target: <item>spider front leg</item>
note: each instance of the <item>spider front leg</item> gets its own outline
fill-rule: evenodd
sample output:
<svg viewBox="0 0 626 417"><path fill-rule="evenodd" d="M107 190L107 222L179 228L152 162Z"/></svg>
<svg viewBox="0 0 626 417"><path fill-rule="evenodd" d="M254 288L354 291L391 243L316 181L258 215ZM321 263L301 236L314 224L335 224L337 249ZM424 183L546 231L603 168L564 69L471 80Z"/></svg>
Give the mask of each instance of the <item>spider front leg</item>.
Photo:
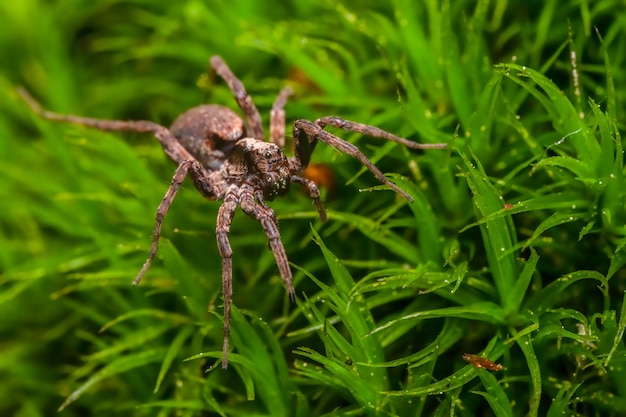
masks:
<svg viewBox="0 0 626 417"><path fill-rule="evenodd" d="M224 305L224 331L222 365L223 370L228 367L228 357L231 319L232 289L232 278L233 274L232 263L233 252L229 242L228 236L236 208L238 203L243 211L260 222L269 240L269 244L277 263L281 277L291 300L295 299L291 272L285 250L281 241L276 218L273 212L256 193L256 197L260 199L258 204L255 200L255 193L253 189L244 186L239 192L239 198L234 194L228 194L219 209L217 218L216 233L218 247L222 260L222 281Z"/></svg>
<svg viewBox="0 0 626 417"><path fill-rule="evenodd" d="M224 200L218 211L216 227L216 235L218 247L222 260L222 288L224 303L224 329L223 344L222 367L225 370L228 366L228 359L231 313L232 291L232 277L233 273L232 266L232 249L229 242L228 235L237 205L237 201L235 195L229 194Z"/></svg>
<svg viewBox="0 0 626 417"><path fill-rule="evenodd" d="M389 132L383 130L377 127L356 122L349 121L335 116L326 116L315 120L314 124L323 128L328 125L347 131L359 133L373 137L379 138L383 138L390 141L398 143L413 149L442 149L447 147L447 144L442 143L426 144L422 144L399 137Z"/></svg>
<svg viewBox="0 0 626 417"><path fill-rule="evenodd" d="M163 221L181 185L187 176L190 175L196 186L206 197L215 195L210 185L210 181L207 176L206 172L199 162L194 159L190 159L182 162L177 168L171 181L170 185L157 209L152 241L149 255L141 269L133 281L134 286L138 285L142 278L150 267L156 255Z"/></svg>
<svg viewBox="0 0 626 417"><path fill-rule="evenodd" d="M292 281L292 275L285 250L281 240L276 217L272 209L270 208L260 199L258 204L255 200L255 194L252 189L242 188L239 200L239 205L245 213L260 222L268 238L270 247L273 253L282 279L291 300L295 300L295 293Z"/></svg>
<svg viewBox="0 0 626 417"><path fill-rule="evenodd" d="M410 202L413 202L413 198L397 186L388 180L380 170L354 145L330 133L323 130L324 124L301 119L294 123L293 131L295 140L295 156L294 169L304 170L309 164L311 155L318 141L322 141L340 151L355 158L373 173L379 181L391 188ZM360 126L372 127L366 125ZM393 135L385 131L389 135ZM374 129L380 129L371 127Z"/></svg>

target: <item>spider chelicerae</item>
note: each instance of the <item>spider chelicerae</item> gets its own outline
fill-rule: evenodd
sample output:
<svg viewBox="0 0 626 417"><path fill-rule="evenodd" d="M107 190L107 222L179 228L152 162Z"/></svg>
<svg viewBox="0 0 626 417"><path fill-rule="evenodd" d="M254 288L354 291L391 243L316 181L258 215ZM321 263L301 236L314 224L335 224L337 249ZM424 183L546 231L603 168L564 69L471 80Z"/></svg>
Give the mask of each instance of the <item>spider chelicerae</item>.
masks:
<svg viewBox="0 0 626 417"><path fill-rule="evenodd" d="M280 91L271 109L269 141L265 141L265 135L260 114L242 83L218 55L210 59L211 68L227 83L244 115L245 121L234 111L224 106L208 104L192 108L178 117L169 129L150 121L132 121L106 120L59 114L45 110L22 87L18 90L34 112L46 119L82 125L106 131L131 131L152 133L160 142L165 152L178 166L163 199L158 206L149 256L132 283L136 286L149 268L156 255L164 217L185 178L189 176L200 193L209 200L221 200L216 223L217 244L222 260L222 286L224 306L224 333L222 367L226 368L228 364L231 301L232 297L232 251L228 236L234 214L238 206L248 215L260 222L267 236L281 276L290 298L294 300L291 269L281 240L276 215L265 202L287 193L292 182L304 185L313 201L322 221L326 221L326 215L317 185L302 174L309 164L312 153L319 140L355 158L375 175L377 179L409 201L413 200L407 193L388 180L378 168L354 145L324 130L328 126L392 141L414 149L428 149L445 148L447 144L420 144L397 136L373 126L349 121L333 116L322 117L314 121L296 120L293 125L294 155L288 158L283 151L285 143L285 105L293 90L287 87Z"/></svg>

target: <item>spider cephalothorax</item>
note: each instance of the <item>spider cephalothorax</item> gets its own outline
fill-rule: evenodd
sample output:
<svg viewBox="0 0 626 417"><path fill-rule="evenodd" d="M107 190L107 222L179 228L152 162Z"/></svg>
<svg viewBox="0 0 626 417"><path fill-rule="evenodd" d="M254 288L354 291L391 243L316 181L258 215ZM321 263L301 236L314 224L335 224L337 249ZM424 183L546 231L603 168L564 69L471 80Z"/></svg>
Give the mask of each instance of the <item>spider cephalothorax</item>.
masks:
<svg viewBox="0 0 626 417"><path fill-rule="evenodd" d="M100 130L150 132L160 141L166 154L178 165L169 187L158 208L149 256L133 283L138 284L156 255L163 219L184 179L189 176L200 193L209 200L221 200L216 223L217 245L222 258L222 283L224 302L224 335L222 368L226 368L228 363L230 320L230 308L232 296L232 250L227 236L237 207L260 222L267 236L281 276L290 297L294 298L291 272L279 232L277 220L273 211L265 202L288 192L290 183L295 182L307 188L322 221L327 221L317 185L303 175L317 142L321 141L357 159L383 183L408 200L413 201L408 194L389 181L357 147L324 130L326 125L393 141L414 149L445 148L446 144L419 144L399 137L375 127L330 116L311 121L301 119L294 122L294 157L287 158L283 152L285 141L285 104L292 91L286 87L280 92L271 109L269 142L265 140L260 114L240 81L220 57L214 56L210 61L213 69L226 81L245 117L245 121L230 109L217 105L203 105L190 109L178 117L169 129L150 121L126 121L94 119L45 111L23 88L19 91L34 111L44 118L93 127Z"/></svg>
<svg viewBox="0 0 626 417"><path fill-rule="evenodd" d="M244 138L237 141L221 169L221 175L224 181L230 184L237 184L246 183L251 185L254 189L262 191L263 199L272 200L277 196L285 194L289 189L291 174L288 161L281 149L275 144L261 141L251 138Z"/></svg>

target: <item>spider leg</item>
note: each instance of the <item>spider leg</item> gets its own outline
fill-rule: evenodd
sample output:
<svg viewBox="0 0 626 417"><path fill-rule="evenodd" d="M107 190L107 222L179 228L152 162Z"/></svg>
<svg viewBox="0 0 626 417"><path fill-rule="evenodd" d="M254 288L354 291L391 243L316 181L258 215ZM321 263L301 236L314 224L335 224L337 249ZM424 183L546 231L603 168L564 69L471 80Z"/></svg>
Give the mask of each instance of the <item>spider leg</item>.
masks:
<svg viewBox="0 0 626 417"><path fill-rule="evenodd" d="M261 140L265 138L260 114L258 110L246 90L243 84L233 73L221 57L217 56L210 57L210 65L222 79L226 82L233 94L241 110L244 112L248 127L247 136Z"/></svg>
<svg viewBox="0 0 626 417"><path fill-rule="evenodd" d="M283 149L285 145L285 112L284 108L286 104L288 97L293 94L293 90L288 87L284 87L279 93L273 104L270 114L270 141L274 143Z"/></svg>
<svg viewBox="0 0 626 417"><path fill-rule="evenodd" d="M296 140L295 145L296 165L301 165L297 168L304 169L309 164L311 153L317 141L321 141L348 155L354 157L373 173L379 181L391 188L410 202L413 202L413 198L397 186L388 180L378 168L354 145L330 133L323 130L322 126L306 120L300 119L295 122L293 130Z"/></svg>
<svg viewBox="0 0 626 417"><path fill-rule="evenodd" d="M231 314L232 288L232 249L229 242L228 236L237 205L237 201L235 196L231 194L226 196L223 203L218 210L216 229L216 235L218 247L222 260L222 288L224 303L224 332L222 369L228 368L228 358Z"/></svg>
<svg viewBox="0 0 626 417"><path fill-rule="evenodd" d="M194 159L192 155L177 141L167 128L150 121L131 121L111 120L90 118L72 115L66 115L57 113L43 109L39 103L22 87L18 88L19 93L34 112L41 117L50 120L63 122L90 127L105 131L121 131L150 132L160 141L167 155L178 164L182 164L184 161Z"/></svg>
<svg viewBox="0 0 626 417"><path fill-rule="evenodd" d="M253 190L243 189L239 200L239 204L243 211L260 222L269 240L269 244L275 258L280 274L291 300L294 301L294 290L292 282L292 275L284 247L281 240L277 222L274 212L263 202L257 203L254 198Z"/></svg>
<svg viewBox="0 0 626 417"><path fill-rule="evenodd" d="M422 144L399 137L391 133L374 126L359 123L350 121L334 116L327 116L318 119L313 123L323 128L328 125L348 131L355 132L378 138L383 138L390 141L398 143L413 149L442 149L447 147L447 144L441 143L432 143Z"/></svg>
<svg viewBox="0 0 626 417"><path fill-rule="evenodd" d="M151 265L156 255L163 222L164 218L168 211L178 190L189 173L196 184L202 181L206 181L206 172L200 164L194 159L190 159L182 162L177 168L174 174L168 189L157 209L152 241L149 255L141 269L132 283L135 287L141 280ZM210 194L213 191L209 189L202 193Z"/></svg>
<svg viewBox="0 0 626 417"><path fill-rule="evenodd" d="M315 182L309 179L295 175L291 175L291 181L294 182L299 183L305 186L309 191L310 196L313 200L320 217L320 220L325 223L327 221L327 217L325 209L322 202L321 202L319 190Z"/></svg>

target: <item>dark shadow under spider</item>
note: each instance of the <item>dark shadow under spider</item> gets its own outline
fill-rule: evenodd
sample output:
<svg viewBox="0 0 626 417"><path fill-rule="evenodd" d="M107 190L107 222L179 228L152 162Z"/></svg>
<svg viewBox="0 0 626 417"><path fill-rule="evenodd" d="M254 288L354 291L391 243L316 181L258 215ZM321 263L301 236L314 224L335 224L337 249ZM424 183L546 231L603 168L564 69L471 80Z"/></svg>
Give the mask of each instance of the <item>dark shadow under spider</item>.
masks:
<svg viewBox="0 0 626 417"><path fill-rule="evenodd" d="M294 122L293 131L295 142L293 157L287 158L283 152L285 141L285 105L292 91L284 87L279 93L270 112L270 141L266 142L260 114L241 82L219 56L213 56L210 61L211 66L228 85L245 117L245 124L241 117L227 107L208 104L192 108L178 117L169 129L150 121L131 121L105 120L58 114L45 110L22 88L18 90L34 112L47 119L87 126L106 131L131 131L152 133L160 142L166 154L178 165L170 185L158 207L149 256L132 284L137 285L155 258L164 217L185 178L189 176L200 193L209 200L223 200L217 214L216 229L217 244L222 260L222 282L224 305L224 334L222 367L226 368L228 364L231 301L232 297L232 251L228 237L231 224L237 205L250 216L260 222L267 236L282 279L292 301L294 297L292 275L281 239L275 214L265 201L286 194L292 181L307 188L322 221L326 221L326 215L316 183L302 176L317 142L321 141L357 159L375 175L377 179L412 203L412 197L389 181L375 165L354 145L324 130L325 125L392 141L414 149L444 148L447 144L418 144L375 127L329 116L310 121L301 119Z"/></svg>

